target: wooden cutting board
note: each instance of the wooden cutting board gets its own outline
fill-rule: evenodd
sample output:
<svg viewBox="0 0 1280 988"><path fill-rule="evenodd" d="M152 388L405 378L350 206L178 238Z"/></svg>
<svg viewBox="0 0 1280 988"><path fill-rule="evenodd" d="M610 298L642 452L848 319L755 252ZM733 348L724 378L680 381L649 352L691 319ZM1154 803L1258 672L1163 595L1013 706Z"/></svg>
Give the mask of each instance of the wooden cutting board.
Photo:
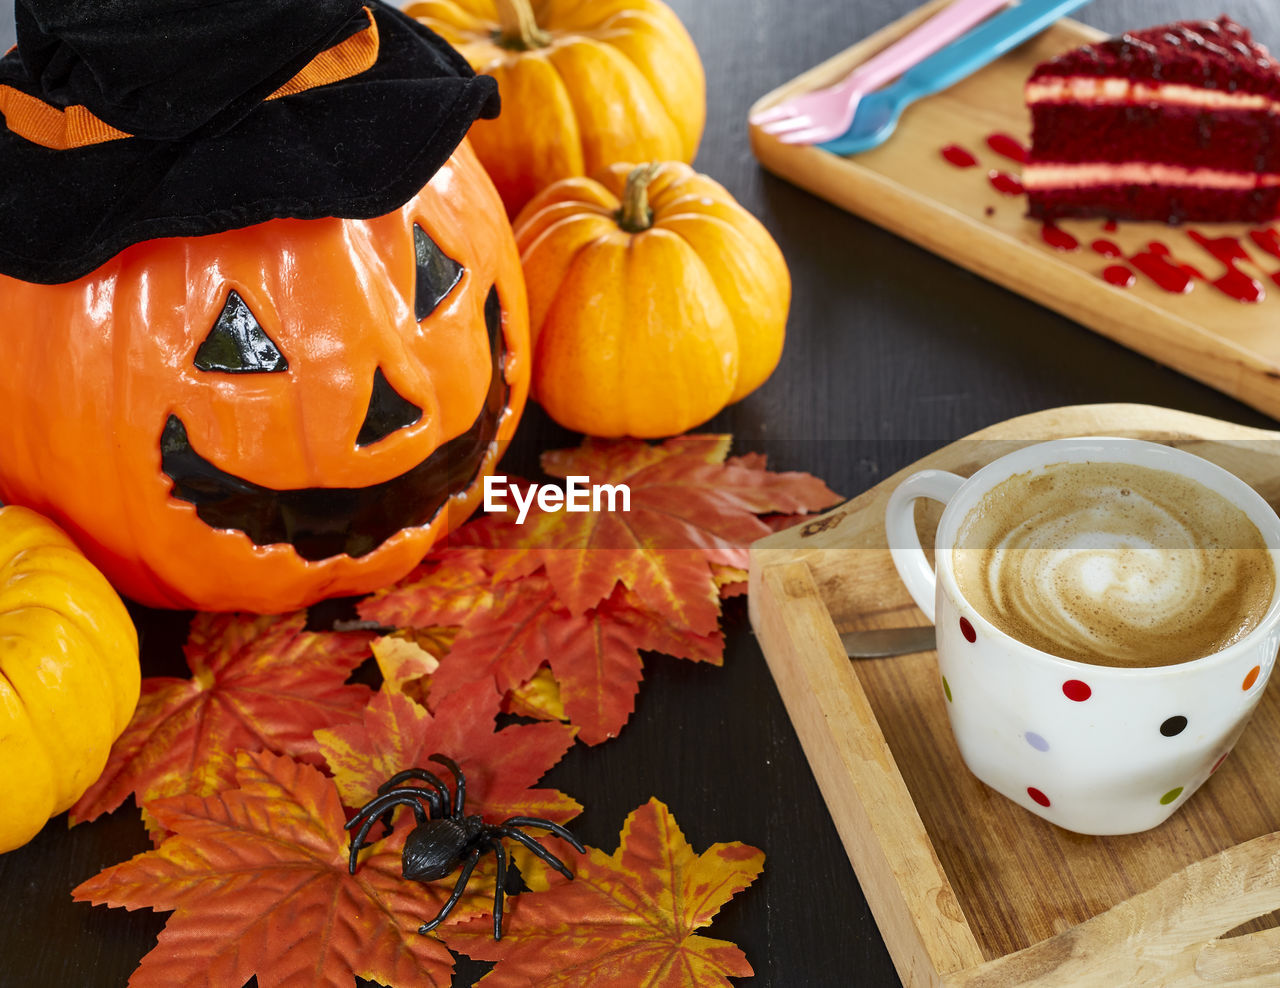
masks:
<svg viewBox="0 0 1280 988"><path fill-rule="evenodd" d="M934 653L850 662L837 635L854 629L927 624L893 570L882 518L889 492L917 468L939 468L965 475L1027 442L1079 435L1126 435L1177 445L1220 464L1251 484L1274 505L1280 504L1280 434L1150 406L1100 405L1054 409L1005 422L945 447L839 508L752 545L749 604L753 628L904 984L953 986L1163 986L1280 984L1280 930L1269 913L1280 908L1280 684L1272 681L1241 741L1219 770L1168 822L1144 834L1089 838L1059 829L984 786L964 767L950 731ZM922 544L931 545L938 513L920 512Z"/></svg>
<svg viewBox="0 0 1280 988"><path fill-rule="evenodd" d="M909 107L893 137L877 150L845 159L814 147L784 145L751 127L752 148L765 168L938 254L1271 415L1280 418L1280 281L1274 280L1280 262L1249 237L1254 228L1235 225L1177 227L1132 223L1109 232L1099 220L1063 221L1059 227L1080 245L1075 251L1058 250L1044 241L1042 223L1025 218L1026 196L1004 196L992 186L989 171L1018 176L1019 165L987 147L987 136L1001 132L1027 142L1030 122L1021 91L1035 64L1101 36L1096 30L1065 20L956 86ZM830 84L946 4L937 0L762 98L752 112L809 89ZM1235 237L1249 257L1238 269L1265 289L1268 297L1254 305L1238 302L1211 284L1228 273L1225 265L1188 235L1191 228L1213 238ZM1126 262L1153 242L1165 245L1178 261L1202 273L1187 294L1170 294ZM978 167L959 169L946 162L940 149L957 144L979 158ZM1114 287L1101 277L1106 267L1125 263L1136 275L1133 288ZM1110 260L1091 247L1099 239L1113 242L1125 257Z"/></svg>

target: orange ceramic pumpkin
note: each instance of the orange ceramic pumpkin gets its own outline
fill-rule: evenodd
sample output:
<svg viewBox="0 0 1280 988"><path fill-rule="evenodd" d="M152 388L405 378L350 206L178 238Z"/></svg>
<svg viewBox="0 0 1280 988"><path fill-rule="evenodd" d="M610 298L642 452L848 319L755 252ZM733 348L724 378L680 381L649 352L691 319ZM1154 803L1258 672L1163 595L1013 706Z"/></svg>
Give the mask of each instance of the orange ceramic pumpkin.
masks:
<svg viewBox="0 0 1280 988"><path fill-rule="evenodd" d="M6 348L0 372L0 499L33 507L64 527L121 592L148 605L276 612L384 585L409 571L440 535L474 509L479 484L516 428L530 374L524 285L512 233L496 192L465 142L419 193L401 208L373 219L280 219L204 237L160 239L135 244L78 281L44 286L0 276L0 318Z"/></svg>
<svg viewBox="0 0 1280 988"><path fill-rule="evenodd" d="M697 50L680 20L661 0L421 0L405 9L460 50L475 71L496 77L504 109L499 119L476 121L469 135L513 217L536 192L559 179L592 174L617 161L676 160L692 163L700 141L706 114L705 78Z"/></svg>
<svg viewBox="0 0 1280 988"><path fill-rule="evenodd" d="M764 227L719 184L680 162L640 167L618 163L594 179L567 179L544 190L524 210L514 225L528 284L534 359L533 396L555 420L569 428L596 436L652 438L676 434L698 425L763 384L780 360L790 300L790 276L781 252Z"/></svg>

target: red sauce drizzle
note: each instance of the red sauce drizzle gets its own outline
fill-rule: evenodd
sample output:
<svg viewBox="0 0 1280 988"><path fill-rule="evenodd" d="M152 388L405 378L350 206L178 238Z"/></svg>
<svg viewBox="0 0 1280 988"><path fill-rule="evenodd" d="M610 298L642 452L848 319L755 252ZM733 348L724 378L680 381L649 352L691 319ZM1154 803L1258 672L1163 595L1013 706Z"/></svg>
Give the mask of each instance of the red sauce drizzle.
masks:
<svg viewBox="0 0 1280 988"><path fill-rule="evenodd" d="M1255 245L1266 253L1276 257L1280 257L1280 232L1272 228L1267 229L1251 231L1250 236ZM1280 272L1271 273L1271 280L1280 286Z"/></svg>
<svg viewBox="0 0 1280 988"><path fill-rule="evenodd" d="M940 153L948 163L958 168L969 168L977 165L977 158L970 152L962 147L953 144L942 148Z"/></svg>
<svg viewBox="0 0 1280 988"><path fill-rule="evenodd" d="M1154 240L1128 260L1130 264L1166 292L1184 294L1191 291L1195 280L1204 280L1229 297L1243 303L1258 303L1266 297L1263 285L1238 267L1237 262L1251 260L1241 241L1233 237L1211 238L1190 230L1188 236L1227 268L1222 277L1210 280L1194 267L1175 258L1166 244ZM991 150L1017 163L1026 163L1029 149L1010 134L998 132L987 135L985 141ZM1041 226L1041 238L1048 245L1059 251L1076 251L1080 245L1076 237L1048 221ZM1005 196L1021 196L1025 190L1018 176L992 169L987 174L992 187ZM1261 251L1280 259L1280 230L1269 228L1250 232L1250 239ZM940 149L941 156L954 167L965 169L978 165L977 156L959 145L951 144ZM1103 269L1102 276L1111 285L1127 288L1135 283L1135 273L1123 264L1114 264ZM1124 251L1111 240L1098 238L1089 245L1094 252L1106 258L1124 258ZM1102 226L1106 232L1115 232L1119 225L1115 219L1107 219ZM1269 275L1280 286L1280 270ZM985 211L989 217L995 211L989 205Z"/></svg>
<svg viewBox="0 0 1280 988"><path fill-rule="evenodd" d="M1212 282L1215 288L1239 302L1252 304L1264 301L1266 294L1263 284L1234 267L1230 267L1224 276Z"/></svg>
<svg viewBox="0 0 1280 988"><path fill-rule="evenodd" d="M1103 272L1103 278L1110 284L1123 288L1129 288L1133 286L1136 280L1134 274L1129 268L1122 265L1110 265Z"/></svg>
<svg viewBox="0 0 1280 988"><path fill-rule="evenodd" d="M1174 258L1169 247L1163 243L1153 241L1148 244L1147 250L1160 258L1177 267L1192 279L1207 280L1195 267L1181 262Z"/></svg>
<svg viewBox="0 0 1280 988"><path fill-rule="evenodd" d="M1004 133L992 133L986 137L987 146L995 152L1019 164L1026 163L1028 156L1028 149L1019 141L1011 135Z"/></svg>
<svg viewBox="0 0 1280 988"><path fill-rule="evenodd" d="M1167 247L1163 253L1154 248L1162 248L1162 244L1150 244L1147 250L1135 254L1130 260L1133 265L1165 291L1178 294L1183 294L1191 290L1194 278L1183 267L1169 262Z"/></svg>
<svg viewBox="0 0 1280 988"><path fill-rule="evenodd" d="M1080 246L1079 242L1073 235L1051 223L1043 223L1041 230L1041 237L1044 242L1055 249L1060 251L1069 252L1077 250Z"/></svg>
<svg viewBox="0 0 1280 988"><path fill-rule="evenodd" d="M1211 282L1215 288L1232 298L1243 303L1256 303L1265 299L1265 291L1262 285L1237 267L1236 262L1251 260L1240 241L1233 237L1208 238L1196 231L1188 231L1189 237L1225 266L1225 275Z"/></svg>
<svg viewBox="0 0 1280 988"><path fill-rule="evenodd" d="M1006 196L1015 196L1023 194L1024 190L1022 184L1018 178L1003 172L993 170L988 173L988 177L991 184L997 191Z"/></svg>
<svg viewBox="0 0 1280 988"><path fill-rule="evenodd" d="M1257 246L1265 252L1280 259L1280 232L1273 228L1265 230L1255 230L1250 233L1250 237Z"/></svg>
<svg viewBox="0 0 1280 988"><path fill-rule="evenodd" d="M1226 265L1230 265L1239 260L1250 260L1240 241L1233 237L1209 238L1196 231L1188 231L1188 236L1214 257Z"/></svg>

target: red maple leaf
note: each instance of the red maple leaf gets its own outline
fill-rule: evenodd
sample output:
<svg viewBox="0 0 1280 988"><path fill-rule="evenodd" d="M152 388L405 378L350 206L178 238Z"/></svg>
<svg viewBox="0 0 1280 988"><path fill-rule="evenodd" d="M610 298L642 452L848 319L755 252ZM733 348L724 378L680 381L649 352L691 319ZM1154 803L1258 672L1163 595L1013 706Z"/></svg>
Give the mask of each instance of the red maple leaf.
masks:
<svg viewBox="0 0 1280 988"><path fill-rule="evenodd" d="M466 526L456 542L495 549L529 550L505 559L498 576L514 580L544 567L559 597L573 614L581 614L609 596L619 580L650 610L663 615L671 624L701 635L715 631L720 604L708 564L746 568L748 544L773 530L757 515L802 513L829 506L840 499L815 477L798 473L769 473L759 455L727 459L729 436L677 437L658 445L632 440L614 441L587 439L580 448L543 454L542 469L555 478L586 477L589 484L626 485L630 493L630 511L545 512L532 507L523 525L511 524L511 514Z"/></svg>
<svg viewBox="0 0 1280 988"><path fill-rule="evenodd" d="M499 962L480 983L485 988L632 988L641 985L669 988L729 988L728 977L749 977L753 972L742 951L731 943L698 935L695 931L708 925L725 902L752 883L763 868L764 853L740 843L716 844L699 856L691 849L666 806L654 799L628 816L617 852L611 855L593 848L563 856L575 876L572 881L559 880L549 889L525 893L510 903L502 940L487 939L483 921L471 920L452 927L442 937L453 949L477 958ZM536 872L530 883L546 888Z"/></svg>
<svg viewBox="0 0 1280 988"><path fill-rule="evenodd" d="M431 702L436 705L449 694L480 678L495 683L502 694L514 690L533 678L542 666L549 666L559 686L559 698L570 721L580 729L579 737L588 744L597 744L617 734L629 718L644 670L639 650L650 650L692 660L720 664L723 653L722 634L694 635L671 626L664 619L641 605L635 596L620 586L587 613L575 615L561 602L546 576L540 573L495 588L490 601L469 615L432 679Z"/></svg>
<svg viewBox="0 0 1280 988"><path fill-rule="evenodd" d="M318 731L316 737L345 804L358 808L374 796L379 786L397 772L414 766L429 770L453 789L455 784L444 767L427 759L435 752L456 760L466 778L467 812L498 820L515 815L528 815L565 823L582 811L579 803L557 790L532 788L574 743L574 729L558 723L512 725L494 731L501 698L490 677L467 684L444 698L431 713L402 695L382 691L373 698L359 722Z"/></svg>
<svg viewBox="0 0 1280 988"><path fill-rule="evenodd" d="M486 550L473 548L456 549L444 548L432 552L422 563L399 582L359 601L357 608L361 618L389 627L426 629L432 626L459 626L475 608L485 603L494 582Z"/></svg>
<svg viewBox="0 0 1280 988"><path fill-rule="evenodd" d="M72 823L86 821L117 808L131 793L141 805L162 796L190 793L206 795L223 788L230 772L230 753L240 749L277 751L320 765L320 751L313 734L318 729L355 720L372 694L366 686L345 683L351 671L369 656L371 635L362 632L316 633L304 631L305 613L280 616L199 614L193 619L184 651L193 678L149 677L142 681L141 698L132 720L113 747L103 774L70 810Z"/></svg>
<svg viewBox="0 0 1280 988"><path fill-rule="evenodd" d="M402 833L391 836L366 852L355 875L348 874L348 838L342 806L334 784L314 768L271 753L239 753L236 764L236 788L211 797L183 796L149 802L146 809L172 834L158 848L100 873L73 890L77 900L120 907L173 910L155 948L145 956L129 983L132 988L240 988L256 973L260 984L283 988L350 988L356 975L390 985L449 986L454 959L434 937L419 935L418 926L438 912L454 883L453 875L432 884L411 883L401 876ZM482 865L449 921L486 912L491 908L493 881Z"/></svg>

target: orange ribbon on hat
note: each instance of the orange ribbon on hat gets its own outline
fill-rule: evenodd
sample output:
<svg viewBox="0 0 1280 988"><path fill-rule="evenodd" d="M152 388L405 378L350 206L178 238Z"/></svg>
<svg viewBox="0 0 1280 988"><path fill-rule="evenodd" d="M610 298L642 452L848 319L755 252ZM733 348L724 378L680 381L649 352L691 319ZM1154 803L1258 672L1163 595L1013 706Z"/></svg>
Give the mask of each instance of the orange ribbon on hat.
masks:
<svg viewBox="0 0 1280 988"><path fill-rule="evenodd" d="M105 123L82 104L59 108L10 86L0 84L0 111L9 130L28 141L53 150L66 150L134 136ZM319 53L291 79L265 98L271 100L303 92L309 89L350 78L372 67L376 61L379 48L379 35L370 8L364 8L370 25L334 46Z"/></svg>

